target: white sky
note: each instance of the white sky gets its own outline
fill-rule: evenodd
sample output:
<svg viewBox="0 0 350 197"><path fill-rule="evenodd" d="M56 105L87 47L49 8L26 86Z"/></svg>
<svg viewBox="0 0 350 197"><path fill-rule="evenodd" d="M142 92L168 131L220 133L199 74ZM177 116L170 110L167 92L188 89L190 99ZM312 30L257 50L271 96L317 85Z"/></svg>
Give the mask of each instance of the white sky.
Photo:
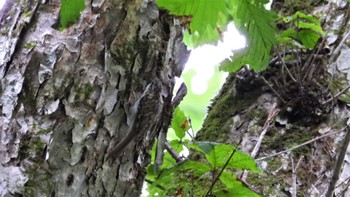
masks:
<svg viewBox="0 0 350 197"><path fill-rule="evenodd" d="M6 0L0 0L0 10L1 10Z"/></svg>
<svg viewBox="0 0 350 197"><path fill-rule="evenodd" d="M230 23L227 28L227 31L223 33L223 41L220 41L217 46L213 45L204 45L200 47L193 49L190 56L185 68L184 73L192 68L196 70L196 75L192 78L191 85L193 93L198 94L202 94L206 91L207 87L207 83L209 79L213 76L214 72L214 67L219 65L218 64L222 61L232 55L232 50L237 49L244 47L246 42L245 37L240 34L235 27L233 23Z"/></svg>

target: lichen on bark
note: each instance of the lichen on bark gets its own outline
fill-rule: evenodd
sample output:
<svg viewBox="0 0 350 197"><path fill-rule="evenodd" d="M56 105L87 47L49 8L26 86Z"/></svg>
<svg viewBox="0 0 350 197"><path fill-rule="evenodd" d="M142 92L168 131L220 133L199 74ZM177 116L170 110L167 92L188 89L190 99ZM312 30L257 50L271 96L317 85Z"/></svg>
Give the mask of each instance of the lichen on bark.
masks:
<svg viewBox="0 0 350 197"><path fill-rule="evenodd" d="M8 1L15 10L1 15L1 22L9 25L2 26L0 39L8 47L1 48L0 77L1 75L0 107L2 114L0 118L1 141L0 148L0 162L7 167L0 170L7 186L1 189L0 195L21 193L26 196L135 196L140 194L145 174L145 167L150 162L148 153L159 131L158 128L167 117L161 117L150 123L149 129L138 132L115 160L107 161L106 156L116 143L122 140L132 125L132 108L139 108L136 103L150 83L156 79L162 84L161 95L171 101L174 78L181 74L183 66L180 62L187 58L188 52L182 41L182 26L165 12L159 11L154 0L134 1L117 0L95 1L87 1L85 10L81 12L79 21L63 30L58 32L60 4L55 1ZM11 176L17 177L17 183L10 179Z"/></svg>

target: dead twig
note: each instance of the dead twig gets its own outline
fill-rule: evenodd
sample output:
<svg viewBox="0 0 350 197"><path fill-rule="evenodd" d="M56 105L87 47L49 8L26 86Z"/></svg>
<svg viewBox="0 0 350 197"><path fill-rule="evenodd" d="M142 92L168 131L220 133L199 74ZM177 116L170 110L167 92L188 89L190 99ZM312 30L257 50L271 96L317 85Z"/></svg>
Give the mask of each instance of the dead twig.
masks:
<svg viewBox="0 0 350 197"><path fill-rule="evenodd" d="M259 161L274 157L282 154L285 153L289 152L295 149L299 148L303 146L311 143L318 140L323 138L328 137L337 133L343 130L344 130L344 128L342 129L337 131L331 132L325 133L327 134L322 135L310 140L298 145L286 150L278 152L279 153L275 153L271 155L264 157L262 157L255 160L258 161Z"/></svg>
<svg viewBox="0 0 350 197"><path fill-rule="evenodd" d="M343 196L344 197L345 195L345 193L348 189L350 185L350 177L349 177L336 186L336 188L340 186L342 184L346 182L347 182L346 185L341 192L339 192L338 196Z"/></svg>
<svg viewBox="0 0 350 197"><path fill-rule="evenodd" d="M264 76L261 76L261 77L263 80L269 87L280 100L284 103L286 103L286 102L279 94L271 85L266 79Z"/></svg>
<svg viewBox="0 0 350 197"><path fill-rule="evenodd" d="M296 81L296 80L292 74L291 73L286 64L284 60L278 51L277 54L278 56L282 62L282 66L284 67L282 67L284 70L285 68L288 74L295 83Z"/></svg>
<svg viewBox="0 0 350 197"><path fill-rule="evenodd" d="M303 157L302 155L299 159L299 160L296 166L294 166L294 162L293 157L291 157L292 169L292 176L293 182L292 193L292 197L297 197L297 170L303 158Z"/></svg>
<svg viewBox="0 0 350 197"><path fill-rule="evenodd" d="M346 153L350 140L350 129L347 125L346 130L346 134L340 151L337 159L333 173L333 175L328 188L327 192L325 196L328 197L332 197L335 187L336 183L338 180L341 169Z"/></svg>
<svg viewBox="0 0 350 197"><path fill-rule="evenodd" d="M183 157L178 154L170 145L166 140L165 144L165 148L169 153L175 160L177 163L184 160Z"/></svg>
<svg viewBox="0 0 350 197"><path fill-rule="evenodd" d="M335 57L336 56L332 54L338 54L341 48L349 36L350 34L350 30L343 38L335 50L333 50L331 54L332 58L331 57L330 62L333 62Z"/></svg>
<svg viewBox="0 0 350 197"><path fill-rule="evenodd" d="M255 158L259 150L263 139L272 121L277 115L279 111L279 110L276 103L274 103L268 115L267 119L264 124L262 131L256 144L252 152L251 153L251 157ZM246 181L246 179L248 175L248 171L245 170L242 175L241 178L242 181Z"/></svg>
<svg viewBox="0 0 350 197"><path fill-rule="evenodd" d="M325 36L323 36L321 43L318 47L313 50L314 51L312 55L311 54L303 67L308 66L309 68L305 73L305 74L302 80L304 81L308 76L308 79L306 80L311 80L311 79L313 75L314 70L315 72L315 65L313 64L316 59L316 57L320 52L326 41L326 40L328 33L328 31ZM314 50L317 49L316 51Z"/></svg>
<svg viewBox="0 0 350 197"><path fill-rule="evenodd" d="M350 84L334 96L328 100L322 103L322 105L328 104L330 102L336 99L350 88Z"/></svg>

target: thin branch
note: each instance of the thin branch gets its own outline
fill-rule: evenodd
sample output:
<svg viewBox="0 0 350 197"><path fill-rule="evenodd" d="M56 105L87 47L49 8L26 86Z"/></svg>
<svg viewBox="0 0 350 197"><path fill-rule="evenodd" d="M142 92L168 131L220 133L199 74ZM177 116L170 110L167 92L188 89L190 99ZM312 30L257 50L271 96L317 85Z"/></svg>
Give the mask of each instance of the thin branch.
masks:
<svg viewBox="0 0 350 197"><path fill-rule="evenodd" d="M286 64L284 60L280 54L278 51L277 54L278 56L282 62L283 69L284 67L287 71L287 72L293 81L296 82L296 80L291 73Z"/></svg>
<svg viewBox="0 0 350 197"><path fill-rule="evenodd" d="M350 88L350 84L341 91L334 96L328 100L322 103L322 105L328 104L330 102L334 100L344 93L345 92Z"/></svg>
<svg viewBox="0 0 350 197"><path fill-rule="evenodd" d="M343 183L348 182L346 183L347 185L350 184L350 176L345 179L334 188L337 188L341 186L339 185L345 184Z"/></svg>
<svg viewBox="0 0 350 197"><path fill-rule="evenodd" d="M310 80L312 78L314 70L315 70L315 65L313 65L314 61L316 60L316 56L320 53L321 49L325 42L328 34L328 31L325 36L322 39L321 43L314 54L308 57L311 57L306 61L305 66L309 66L309 68L305 74L303 78L303 82L307 77L308 75L308 80Z"/></svg>
<svg viewBox="0 0 350 197"><path fill-rule="evenodd" d="M332 178L329 185L328 190L326 194L326 197L332 197L335 187L336 183L338 180L341 169L346 153L350 140L350 128L348 127L346 127L346 134L344 139L343 144L339 153L338 158L336 162Z"/></svg>
<svg viewBox="0 0 350 197"><path fill-rule="evenodd" d="M268 115L267 119L264 124L263 129L255 146L253 150L250 155L251 155L251 157L255 158L259 150L263 139L270 125L270 124L274 118L275 117L276 117L279 111L279 110L276 103L274 103ZM243 181L246 181L246 179L248 175L248 171L246 170L245 169L241 177L242 182Z"/></svg>
<svg viewBox="0 0 350 197"><path fill-rule="evenodd" d="M348 189L350 185L350 177L348 177L348 178L338 185L336 188L340 186L340 184L342 184L346 182L347 182L346 185L341 192L339 192L338 196L344 196L345 193Z"/></svg>
<svg viewBox="0 0 350 197"><path fill-rule="evenodd" d="M332 58L330 62L334 62L333 61L335 57L333 54L335 54L339 53L340 50L343 45L349 36L350 35L350 31L349 30L345 36L344 36L342 40L339 44L335 50L333 50L331 54L333 58Z"/></svg>
<svg viewBox="0 0 350 197"><path fill-rule="evenodd" d="M302 155L299 159L299 160L296 166L294 166L294 162L293 157L291 157L292 163L292 177L293 181L292 185L293 183L292 192L292 197L297 197L297 182L296 184L297 180L297 170L303 158L303 157Z"/></svg>
<svg viewBox="0 0 350 197"><path fill-rule="evenodd" d="M166 188L158 184L156 185L155 186L164 191L166 190ZM145 178L145 182L150 183L148 184L153 184L153 181L146 179Z"/></svg>
<svg viewBox="0 0 350 197"><path fill-rule="evenodd" d="M278 93L271 85L270 83L269 85L269 83L264 76L261 76L261 77L263 80L269 87L280 100L284 103L286 103L286 102Z"/></svg>
<svg viewBox="0 0 350 197"><path fill-rule="evenodd" d="M340 129L342 130L327 133L323 135L317 137L311 140L310 140L298 145L291 148L274 154L264 157L256 159L256 161L259 161L274 157L282 154L285 153L289 152L295 149L299 148L303 146L311 143L318 140L335 134L339 132L340 131L344 130L345 129Z"/></svg>
<svg viewBox="0 0 350 197"><path fill-rule="evenodd" d="M214 186L218 180L224 170L227 166L229 162L233 156L236 151L236 149L234 149L230 156L224 165L221 170L212 183L206 195L206 197L210 195L212 192L212 190Z"/></svg>
<svg viewBox="0 0 350 197"><path fill-rule="evenodd" d="M194 138L195 134L194 130L192 126L192 123L190 118L188 118L189 123L191 131L192 131L192 134L187 131L186 132L191 138L192 141L196 140Z"/></svg>
<svg viewBox="0 0 350 197"><path fill-rule="evenodd" d="M178 154L170 145L166 140L165 144L165 148L169 153L175 160L177 163L184 160L183 157Z"/></svg>

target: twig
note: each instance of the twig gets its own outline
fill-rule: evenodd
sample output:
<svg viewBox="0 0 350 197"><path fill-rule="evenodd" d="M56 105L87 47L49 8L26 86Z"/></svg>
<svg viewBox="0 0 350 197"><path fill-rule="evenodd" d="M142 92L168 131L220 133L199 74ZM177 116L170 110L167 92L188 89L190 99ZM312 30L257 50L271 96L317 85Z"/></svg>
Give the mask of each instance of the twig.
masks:
<svg viewBox="0 0 350 197"><path fill-rule="evenodd" d="M191 131L192 131L192 134L190 134L187 130L186 132L191 138L192 141L196 140L194 138L195 134L194 130L192 126L192 123L190 118L188 118L189 123Z"/></svg>
<svg viewBox="0 0 350 197"><path fill-rule="evenodd" d="M345 179L334 188L336 188L341 187L339 186L346 182L348 183L346 183L347 185L350 184L350 176Z"/></svg>
<svg viewBox="0 0 350 197"><path fill-rule="evenodd" d="M251 157L255 158L259 150L263 139L268 129L270 124L274 117L278 114L279 110L276 103L274 103L268 115L267 119L264 124L263 129L255 146L252 152L251 153ZM241 180L245 182L248 175L248 171L244 170L243 175L242 173Z"/></svg>
<svg viewBox="0 0 350 197"><path fill-rule="evenodd" d="M350 88L350 84L341 91L334 96L328 100L322 103L322 105L328 104L330 102L336 99L337 98Z"/></svg>
<svg viewBox="0 0 350 197"><path fill-rule="evenodd" d="M177 163L181 161L183 161L183 157L178 154L170 145L166 140L165 144L165 148L169 153L175 160Z"/></svg>
<svg viewBox="0 0 350 197"><path fill-rule="evenodd" d="M287 72L293 81L296 82L296 80L293 76L285 63L284 59L282 58L279 52L277 52L278 57L279 57L282 62L283 69L284 67L287 71Z"/></svg>
<svg viewBox="0 0 350 197"><path fill-rule="evenodd" d="M275 94L283 103L287 103L286 102L278 93L265 78L266 77L262 76L261 77L263 80Z"/></svg>
<svg viewBox="0 0 350 197"><path fill-rule="evenodd" d="M333 52L331 54L333 58L332 58L330 62L334 62L333 61L335 57L333 54L335 54L339 53L340 50L343 45L349 36L350 35L350 31L348 32L347 33L343 38L341 42L339 44L335 50L333 50Z"/></svg>
<svg viewBox="0 0 350 197"><path fill-rule="evenodd" d="M179 88L175 96L172 100L172 105L174 109L177 108L180 103L184 98L187 94L187 87L185 83L182 83Z"/></svg>
<svg viewBox="0 0 350 197"><path fill-rule="evenodd" d="M302 155L299 159L299 160L296 166L294 168L294 161L292 157L291 156L292 164L292 174L293 184L292 193L292 197L297 197L297 183L296 185L297 179L297 170L303 158L303 157Z"/></svg>
<svg viewBox="0 0 350 197"><path fill-rule="evenodd" d="M155 186L164 191L166 190L166 188L158 184L156 185ZM153 184L153 181L146 179L145 178L145 182L150 183L148 184Z"/></svg>
<svg viewBox="0 0 350 197"><path fill-rule="evenodd" d="M313 65L314 61L315 61L316 57L319 53L321 50L321 49L325 42L328 35L328 31L323 37L321 43L317 48L316 52L309 56L308 60L305 63L304 67L307 66L309 66L309 68L305 73L304 77L303 78L303 82L307 77L308 76L309 76L308 80L310 80L312 76L315 69L315 65ZM315 51L316 47L315 49L312 51Z"/></svg>
<svg viewBox="0 0 350 197"><path fill-rule="evenodd" d="M348 189L350 185L350 177L349 177L342 182L335 187L337 188L338 187L345 182L347 182L346 185L341 192L338 193L339 196L344 196L344 194Z"/></svg>
<svg viewBox="0 0 350 197"><path fill-rule="evenodd" d="M346 133L341 150L340 151L336 162L332 178L329 185L328 190L325 196L328 197L332 197L335 187L336 183L338 180L341 169L346 153L350 140L350 131L349 127L346 127Z"/></svg>
<svg viewBox="0 0 350 197"><path fill-rule="evenodd" d="M274 154L264 157L256 159L256 161L259 161L274 157L282 154L285 153L289 152L295 149L299 148L303 146L311 143L318 140L335 134L338 133L338 132L343 130L342 128L341 130L327 133L323 135L317 137L311 140L310 140L298 145L291 148Z"/></svg>
<svg viewBox="0 0 350 197"><path fill-rule="evenodd" d="M218 180L224 170L233 156L236 151L236 149L234 149L231 154L230 156L224 165L221 170L212 183L206 195L206 197L210 195L215 184Z"/></svg>

